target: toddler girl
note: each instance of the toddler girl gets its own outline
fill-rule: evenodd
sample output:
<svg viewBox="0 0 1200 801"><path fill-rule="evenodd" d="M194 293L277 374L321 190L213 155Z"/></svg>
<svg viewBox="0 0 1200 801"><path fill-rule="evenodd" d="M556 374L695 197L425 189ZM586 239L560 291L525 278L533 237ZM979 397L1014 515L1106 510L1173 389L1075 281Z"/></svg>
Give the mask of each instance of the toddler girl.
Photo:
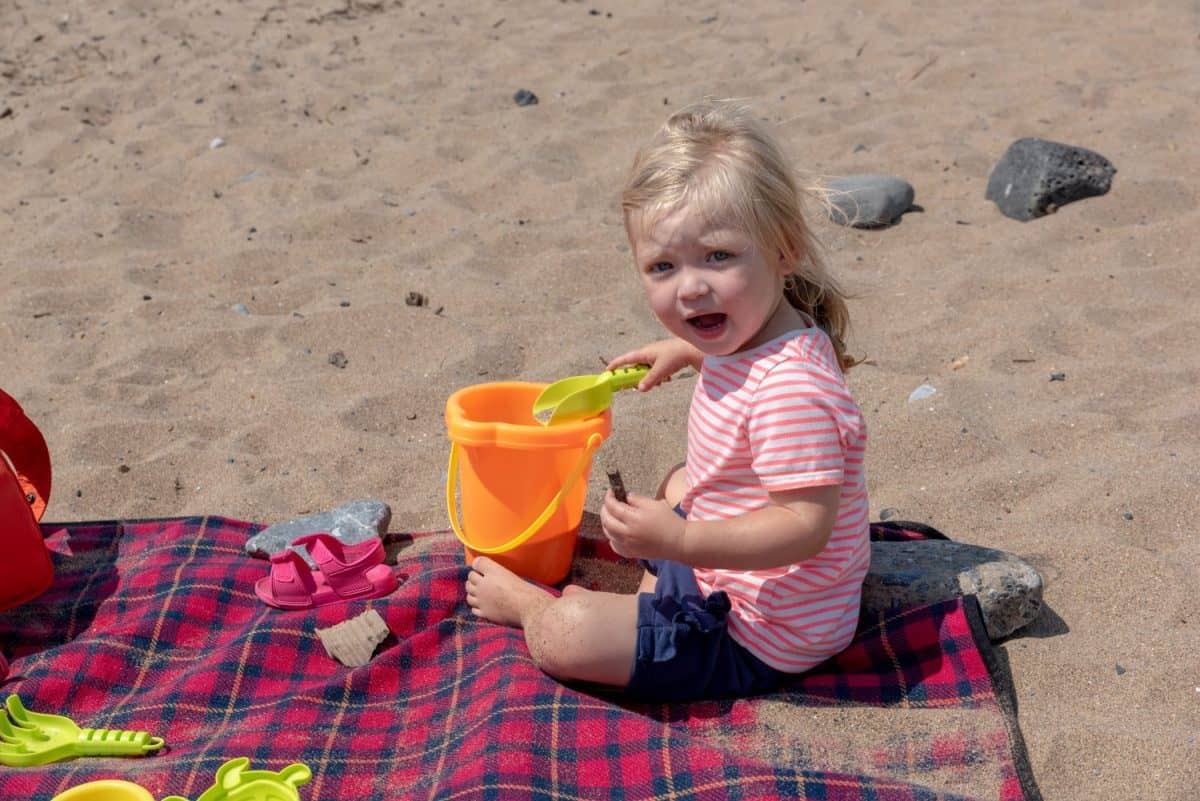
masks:
<svg viewBox="0 0 1200 801"><path fill-rule="evenodd" d="M475 558L466 585L468 603L478 617L522 628L532 657L543 671L561 680L587 681L622 689L632 697L658 701L742 696L769 691L845 648L857 626L863 581L869 562L868 511L863 460L867 430L842 376L853 363L842 342L848 320L844 297L821 263L801 213L801 193L774 140L747 109L729 101L699 103L675 113L637 157L621 198L625 224L645 298L671 337L622 355L608 365L651 364L638 389L647 391L686 365L700 371L689 411L687 461L669 472L654 498L630 493L624 504L608 492L600 516L604 532L617 554L640 559L646 570L637 594L623 595L568 586L558 598L484 557Z"/></svg>

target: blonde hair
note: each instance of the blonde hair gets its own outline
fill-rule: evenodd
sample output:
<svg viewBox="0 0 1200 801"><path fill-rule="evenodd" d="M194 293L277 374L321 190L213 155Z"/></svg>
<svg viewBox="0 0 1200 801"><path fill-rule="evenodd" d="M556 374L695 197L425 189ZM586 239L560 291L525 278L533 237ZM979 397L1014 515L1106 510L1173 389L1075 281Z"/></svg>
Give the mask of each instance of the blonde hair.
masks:
<svg viewBox="0 0 1200 801"><path fill-rule="evenodd" d="M671 115L649 143L638 152L622 194L622 209L627 231L635 214L644 226L687 204L714 219L733 224L745 231L765 253L780 252L793 270L785 279L784 297L796 309L810 316L830 337L841 365L845 370L858 362L846 353L844 338L850 322L844 293L827 270L817 242L804 220L803 203L807 192L801 189L774 138L746 105L731 100L708 100L685 107Z"/></svg>

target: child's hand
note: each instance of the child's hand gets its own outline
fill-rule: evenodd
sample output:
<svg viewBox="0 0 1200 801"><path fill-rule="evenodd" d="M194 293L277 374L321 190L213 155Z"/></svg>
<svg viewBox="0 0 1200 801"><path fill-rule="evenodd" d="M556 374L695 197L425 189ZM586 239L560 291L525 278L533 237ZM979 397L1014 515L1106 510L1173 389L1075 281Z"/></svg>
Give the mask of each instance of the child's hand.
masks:
<svg viewBox="0 0 1200 801"><path fill-rule="evenodd" d="M672 374L689 365L698 370L704 356L698 349L678 338L670 338L658 341L618 356L609 362L606 369L611 370L623 366L639 364L650 364L650 369L637 386L638 391L646 391L669 379Z"/></svg>
<svg viewBox="0 0 1200 801"><path fill-rule="evenodd" d="M686 522L664 501L629 493L626 503L620 503L611 490L607 494L600 515L602 528L613 550L619 555L630 558L661 559L679 559Z"/></svg>

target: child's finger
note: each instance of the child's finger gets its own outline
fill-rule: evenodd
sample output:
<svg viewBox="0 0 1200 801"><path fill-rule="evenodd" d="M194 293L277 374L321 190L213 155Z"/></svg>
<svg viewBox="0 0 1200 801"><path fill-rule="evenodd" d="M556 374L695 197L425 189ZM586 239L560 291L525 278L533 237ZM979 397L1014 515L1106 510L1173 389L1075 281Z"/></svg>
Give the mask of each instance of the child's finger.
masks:
<svg viewBox="0 0 1200 801"><path fill-rule="evenodd" d="M646 353L644 349L639 349L627 352L616 357L608 362L606 369L612 370L618 367L637 364L643 364L651 362L650 354Z"/></svg>
<svg viewBox="0 0 1200 801"><path fill-rule="evenodd" d="M611 522L617 525L625 525L627 522L627 516L630 511L629 504L618 500L611 489L607 491L604 506L604 511L606 511Z"/></svg>
<svg viewBox="0 0 1200 801"><path fill-rule="evenodd" d="M601 520L602 528L606 535L613 529L624 524L621 518L625 505L617 501L611 489L606 492L605 499L601 508Z"/></svg>
<svg viewBox="0 0 1200 801"><path fill-rule="evenodd" d="M637 387L639 391L647 391L665 382L670 380L670 372L669 367L662 363L651 364L651 368L639 383Z"/></svg>

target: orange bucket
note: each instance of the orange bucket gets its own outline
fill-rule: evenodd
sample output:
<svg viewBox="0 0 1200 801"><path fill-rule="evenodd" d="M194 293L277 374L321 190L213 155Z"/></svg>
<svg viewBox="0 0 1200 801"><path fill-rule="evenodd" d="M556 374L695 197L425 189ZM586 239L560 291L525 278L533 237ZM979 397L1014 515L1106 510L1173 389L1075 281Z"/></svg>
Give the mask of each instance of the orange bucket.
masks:
<svg viewBox="0 0 1200 801"><path fill-rule="evenodd" d="M611 431L611 411L575 422L544 426L533 417L532 405L546 384L502 382L471 386L457 391L447 400L445 418L451 444L446 499L451 525L465 548L467 562L484 553L520 576L549 585L557 584L569 575L582 516L592 455ZM462 518L458 518L456 496L461 504Z"/></svg>

